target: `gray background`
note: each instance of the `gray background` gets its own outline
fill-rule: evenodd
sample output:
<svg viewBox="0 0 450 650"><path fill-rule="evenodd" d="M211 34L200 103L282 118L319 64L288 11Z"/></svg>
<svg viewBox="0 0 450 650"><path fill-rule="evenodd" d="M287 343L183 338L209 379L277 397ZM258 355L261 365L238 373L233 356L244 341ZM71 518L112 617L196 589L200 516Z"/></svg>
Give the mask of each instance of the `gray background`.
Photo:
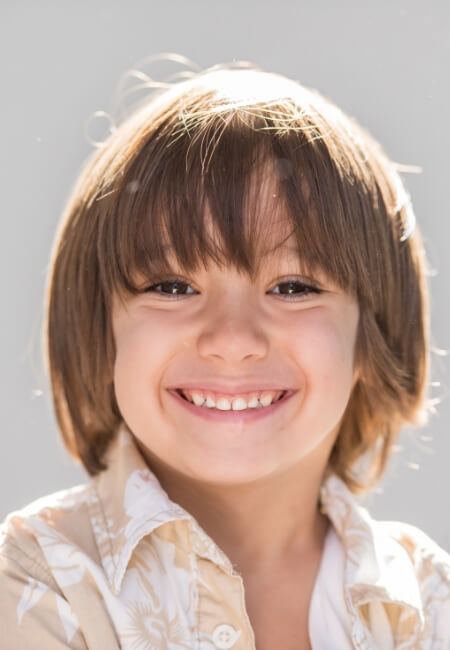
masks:
<svg viewBox="0 0 450 650"><path fill-rule="evenodd" d="M1 192L1 295L2 299L1 376L1 409L3 420L0 468L0 518L38 497L87 480L84 471L70 460L59 439L40 356L40 333L45 275L53 234L66 199L83 162L92 149L84 133L85 122L96 110L111 110L119 78L143 58L156 53L177 52L204 66L245 58L271 71L281 72L321 91L369 129L381 142L394 161L423 167L423 173L403 175L410 191L435 275L431 279L433 347L445 351L450 347L448 298L449 268L449 118L450 4L445 0L307 1L228 0L224 3L199 0L136 1L98 0L2 0L0 7L1 114L0 126ZM405 520L420 526L446 549L450 549L450 528L447 515L450 474L448 470L450 406L448 384L449 357L433 354L431 396L442 401L427 428L401 434L399 453L395 454L381 486L367 501L375 517ZM153 67L146 70L159 78L176 68Z"/></svg>

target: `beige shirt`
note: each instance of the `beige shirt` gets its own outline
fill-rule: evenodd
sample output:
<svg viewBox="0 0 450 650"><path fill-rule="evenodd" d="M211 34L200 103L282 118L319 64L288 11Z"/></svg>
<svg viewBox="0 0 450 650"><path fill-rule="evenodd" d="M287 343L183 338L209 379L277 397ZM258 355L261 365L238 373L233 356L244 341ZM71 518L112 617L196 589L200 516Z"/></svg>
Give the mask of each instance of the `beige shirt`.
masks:
<svg viewBox="0 0 450 650"><path fill-rule="evenodd" d="M254 634L246 611L243 580L230 561L187 511L171 501L147 466L127 430L122 430L109 449L109 468L85 484L44 497L9 515L0 528L0 649L53 650L64 648L99 650L176 650L255 649ZM341 480L331 475L321 487L321 503L330 518L344 553L342 589L353 647L366 650L378 648L441 650L450 648L450 556L415 527L395 522L375 522L356 500Z"/></svg>

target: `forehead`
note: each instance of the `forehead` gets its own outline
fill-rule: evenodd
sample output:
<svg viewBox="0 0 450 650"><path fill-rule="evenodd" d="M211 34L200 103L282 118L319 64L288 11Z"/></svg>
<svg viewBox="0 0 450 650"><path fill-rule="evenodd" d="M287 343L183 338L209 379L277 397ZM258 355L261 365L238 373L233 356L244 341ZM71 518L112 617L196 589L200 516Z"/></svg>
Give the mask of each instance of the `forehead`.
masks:
<svg viewBox="0 0 450 650"><path fill-rule="evenodd" d="M282 178L291 163L285 159L265 160L262 164L257 165L248 173L243 194L236 203L225 208L223 204L223 194L227 193L231 198L235 191L232 181L225 183L218 197L213 191L207 191L203 208L203 215L201 220L202 236L218 248L223 243L224 225L228 226L228 232L234 231L236 238L249 243L261 257L267 256L288 242L285 250L292 249L298 251L295 235L295 228L283 188L280 184L280 173ZM301 186L305 199L309 200L310 192L306 179L301 179ZM173 245L166 231L162 238L169 251Z"/></svg>
<svg viewBox="0 0 450 650"><path fill-rule="evenodd" d="M263 250L260 255L256 273L261 274L272 272L277 268L287 266L292 267L294 266L305 271L308 265L304 259L303 261L293 238L291 237L286 241L278 242L278 239L273 238L273 245L265 247L269 250ZM218 264L211 258L207 258L202 266L207 270L214 268L227 269L233 269L237 266L232 259L227 260L224 253L222 263ZM175 248L170 244L164 244L163 247L167 263L175 270L181 267L180 261L177 258Z"/></svg>
<svg viewBox="0 0 450 650"><path fill-rule="evenodd" d="M310 160L296 159L292 151L248 151L246 156L229 149L236 144L233 140L222 152L223 135L212 163L203 169L198 158L192 158L191 167L186 167L185 158L173 153L166 165L156 167L151 182L143 182L132 201L125 195L112 225L115 231L112 237L116 241L117 267L111 269L113 289L135 292L140 289L133 278L142 277L149 281L177 272L186 275L216 266L220 268L233 268L253 280L266 272L275 272L278 267L288 265L306 275L321 273L344 288L349 288L349 272L348 257L335 242L348 240L342 220L336 218L336 198L333 187L328 187L322 168L315 169Z"/></svg>
<svg viewBox="0 0 450 650"><path fill-rule="evenodd" d="M283 197L280 192L274 174L266 169L259 174L254 175L241 213L236 221L237 229L236 235L248 250L252 249L252 254L257 272L263 272L268 266L272 267L283 262L301 262L302 258L294 228ZM203 227L202 238L210 243L213 251L222 251L222 266L238 266L234 257L227 254L228 242L221 231L220 224L214 215L209 200L205 204L202 223ZM170 240L169 236L166 232L162 240L162 248L167 261L172 264L179 264L175 243ZM206 257L204 266L208 268L216 263L212 257Z"/></svg>

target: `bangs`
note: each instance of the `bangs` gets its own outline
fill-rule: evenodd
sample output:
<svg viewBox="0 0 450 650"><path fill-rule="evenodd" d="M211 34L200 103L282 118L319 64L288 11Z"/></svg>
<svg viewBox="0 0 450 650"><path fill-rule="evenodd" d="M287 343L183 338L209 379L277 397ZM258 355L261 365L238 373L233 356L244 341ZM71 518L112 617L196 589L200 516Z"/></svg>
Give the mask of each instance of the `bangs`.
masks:
<svg viewBox="0 0 450 650"><path fill-rule="evenodd" d="M370 237L370 222L366 229L365 217L374 206L364 205L364 196L370 192L364 185L364 170L354 151L343 152L341 134L337 145L317 118L314 124L305 116L300 123L297 107L285 104L210 110L199 116L198 112L170 115L143 142L128 168L115 179L107 194L112 196L111 211L104 209L97 246L101 280L107 296L139 292L138 276L150 282L181 272L187 275L212 262L221 267L232 267L254 279L260 271L266 255L273 252L291 237L301 268L313 272L318 270L346 291L362 295L370 293L366 267L361 262L365 255L352 255L352 250L364 248ZM289 111L297 117L286 128L286 115ZM362 187L355 192L355 182Z"/></svg>
<svg viewBox="0 0 450 650"><path fill-rule="evenodd" d="M322 95L282 76L255 70L216 68L175 85L144 104L113 132L85 167L69 199L54 244L47 283L44 357L49 373L56 416L67 449L93 476L105 469L105 453L124 420L116 400L114 372L117 351L113 327L114 299L142 292L146 286L207 269L210 264L235 269L254 281L260 273L278 273L277 262L285 259L284 247L291 246L298 259L295 269L320 285L323 277L357 299L360 314L354 363L361 371L353 389L328 464L355 492L373 479L354 475L354 463L370 452L370 469L378 479L385 467L396 434L404 424L416 424L425 406L428 370L428 311L425 255L409 197L393 163L369 133Z"/></svg>

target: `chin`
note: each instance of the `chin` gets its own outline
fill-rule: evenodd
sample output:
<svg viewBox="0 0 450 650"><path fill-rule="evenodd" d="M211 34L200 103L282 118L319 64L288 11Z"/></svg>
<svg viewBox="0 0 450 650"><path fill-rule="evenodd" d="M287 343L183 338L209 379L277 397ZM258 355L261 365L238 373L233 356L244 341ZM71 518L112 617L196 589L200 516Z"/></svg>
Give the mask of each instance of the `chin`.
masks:
<svg viewBox="0 0 450 650"><path fill-rule="evenodd" d="M235 461L228 463L210 461L198 468L185 468L183 473L198 481L214 485L229 486L246 484L264 479L274 473L275 469L272 463L270 468L264 465L258 466L253 460L245 463Z"/></svg>

